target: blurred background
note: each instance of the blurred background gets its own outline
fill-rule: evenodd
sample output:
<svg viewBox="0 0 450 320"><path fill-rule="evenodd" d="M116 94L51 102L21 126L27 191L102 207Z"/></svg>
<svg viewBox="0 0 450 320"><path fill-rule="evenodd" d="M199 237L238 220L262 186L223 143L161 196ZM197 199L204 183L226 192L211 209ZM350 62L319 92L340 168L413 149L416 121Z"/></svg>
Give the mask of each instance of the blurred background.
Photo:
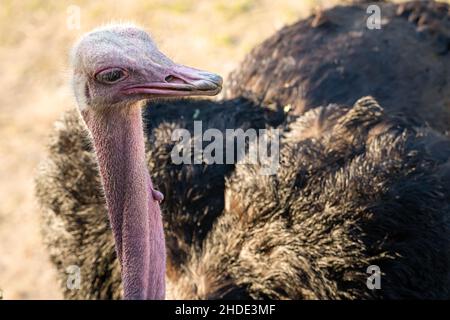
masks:
<svg viewBox="0 0 450 320"><path fill-rule="evenodd" d="M5 299L61 299L55 272L49 262L39 233L39 212L33 193L33 176L44 150L45 142L54 122L66 109L75 107L68 83L68 53L72 43L84 33L97 26L113 21L133 21L142 26L151 33L162 51L175 61L221 74L226 79L229 72L235 68L251 48L285 25L307 16L314 10L352 1L334 0L139 0L80 1L37 0L1 0L0 5L0 124L0 192L0 295Z"/></svg>

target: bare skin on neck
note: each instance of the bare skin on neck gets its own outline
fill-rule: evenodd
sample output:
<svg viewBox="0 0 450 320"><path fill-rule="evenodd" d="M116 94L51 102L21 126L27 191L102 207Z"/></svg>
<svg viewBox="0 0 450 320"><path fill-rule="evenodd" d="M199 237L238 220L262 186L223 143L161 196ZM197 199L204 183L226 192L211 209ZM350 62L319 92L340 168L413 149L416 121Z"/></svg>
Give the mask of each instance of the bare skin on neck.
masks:
<svg viewBox="0 0 450 320"><path fill-rule="evenodd" d="M123 277L124 296L130 299L164 299L165 249L164 238L160 208L158 203L155 199L151 179L145 164L144 136L142 128L141 109L136 106L129 106L119 111L103 111L99 113L95 111L87 110L81 112L92 135L106 197L110 220L114 234L117 254L122 267Z"/></svg>

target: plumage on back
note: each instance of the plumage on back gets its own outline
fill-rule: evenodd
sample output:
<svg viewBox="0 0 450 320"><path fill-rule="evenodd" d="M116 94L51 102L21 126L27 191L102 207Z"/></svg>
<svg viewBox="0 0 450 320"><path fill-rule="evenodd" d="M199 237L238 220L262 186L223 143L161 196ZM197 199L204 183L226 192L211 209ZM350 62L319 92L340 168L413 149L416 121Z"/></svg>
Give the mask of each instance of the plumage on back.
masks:
<svg viewBox="0 0 450 320"><path fill-rule="evenodd" d="M274 176L261 176L258 166L238 165L226 184L225 209L206 239L202 250L193 252L191 260L184 275L168 283L176 298L221 298L225 292L228 296L279 299L309 299L422 298L446 299L450 298L450 246L449 175L450 140L428 128L416 128L399 119L389 117L376 101L368 97L358 101L353 107L331 105L312 109L296 120L287 128L281 142L281 167ZM382 274L382 290L369 290L366 285L366 268L371 265L380 266ZM308 131L316 127L323 111L328 115L319 126L323 129L312 136ZM439 156L429 148L430 142L440 142Z"/></svg>
<svg viewBox="0 0 450 320"><path fill-rule="evenodd" d="M168 298L294 298L449 298L449 276L449 169L450 141L430 128L417 128L398 118L390 117L372 98L365 98L351 108L337 105L315 108L296 119L286 128L281 141L281 166L275 176L260 176L258 166L237 165L235 171L215 171L216 181L212 189L198 190L194 183L210 177L208 169L162 166L167 149L167 136L154 145L152 157L163 170L155 172L154 182L164 192L176 191L169 198L180 197L181 201L170 203L163 208L169 256ZM70 115L61 123L51 149L63 148L77 160L71 164L54 154L38 180L38 194L47 210L46 236L52 258L63 273L68 263L82 266L82 290L66 291L66 297L99 298L119 298L120 277L100 191L94 187L98 180L91 153L80 126L77 132L76 116ZM367 266L379 265L383 273L383 290L376 292L368 290L365 283ZM173 176L185 171L191 174L181 186ZM188 219L190 214L197 216L204 229L195 231L195 218ZM164 123L152 131L165 137ZM221 189L225 179L225 198L214 192ZM80 194L81 189L91 187L91 193ZM206 202L209 197L216 197L216 202ZM93 171L83 170L87 162ZM194 236L205 240L193 241L190 237ZM52 185L45 180L53 176ZM64 131L70 128L71 138ZM156 165L150 159L149 168Z"/></svg>
<svg viewBox="0 0 450 320"><path fill-rule="evenodd" d="M225 96L229 98L242 96L274 109L282 109L290 105L289 113L299 115L312 108L333 103L351 105L363 95L373 95L389 113L400 113L422 123L426 122L434 128L442 132L447 131L450 120L450 38L449 4L431 1L416 1L400 4L378 2L381 12L381 29L367 29L367 19L370 15L366 11L369 4L367 3L348 6L338 6L322 12L282 29L252 50L237 69L230 76ZM315 26L314 21L320 14L322 23Z"/></svg>

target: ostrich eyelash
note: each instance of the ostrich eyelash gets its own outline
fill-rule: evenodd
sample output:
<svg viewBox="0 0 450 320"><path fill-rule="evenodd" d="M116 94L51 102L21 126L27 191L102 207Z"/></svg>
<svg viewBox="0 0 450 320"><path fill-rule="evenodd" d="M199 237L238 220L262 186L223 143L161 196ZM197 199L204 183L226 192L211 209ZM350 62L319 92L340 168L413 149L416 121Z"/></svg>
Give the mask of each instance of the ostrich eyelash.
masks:
<svg viewBox="0 0 450 320"><path fill-rule="evenodd" d="M120 68L109 68L97 72L94 77L98 82L106 84L113 84L121 81L128 77L128 73L124 70Z"/></svg>

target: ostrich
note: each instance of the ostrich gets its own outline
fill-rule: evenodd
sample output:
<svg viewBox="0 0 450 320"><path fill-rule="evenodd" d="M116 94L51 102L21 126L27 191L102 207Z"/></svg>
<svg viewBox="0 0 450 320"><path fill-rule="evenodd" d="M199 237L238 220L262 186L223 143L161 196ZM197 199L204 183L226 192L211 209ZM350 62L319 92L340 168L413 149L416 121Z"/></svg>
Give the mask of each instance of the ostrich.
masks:
<svg viewBox="0 0 450 320"><path fill-rule="evenodd" d="M115 243L115 247L122 271L123 294L125 299L161 299L165 297L165 244L161 214L158 203L162 198L161 193L153 189L152 182L145 163L144 138L141 113L142 101L163 97L170 97L200 95L216 95L221 89L222 79L218 75L176 64L162 54L144 31L132 26L121 25L102 28L89 33L75 46L72 59L73 77L73 87L81 115L92 137Z"/></svg>
<svg viewBox="0 0 450 320"><path fill-rule="evenodd" d="M376 38L363 26L366 6L338 7L324 12L327 23L313 27L311 18L283 29L254 50L232 77L226 99L222 101L181 100L156 102L143 110L148 147L147 164L154 180L167 199L161 204L166 235L168 296L174 298L287 298L448 297L448 292L440 286L432 287L440 279L445 285L448 272L446 242L442 238L447 226L442 189L446 175L440 180L433 173L445 173L447 139L425 126L425 122L439 131L445 131L446 104L449 92L445 74L449 63L447 53L438 49L448 28L438 6L403 7L390 4L380 4L388 20ZM76 112L70 111L57 124L51 138L47 157L36 180L37 195L44 209L43 232L52 260L60 272L66 298L122 298L120 270L109 226L94 154L84 126ZM170 134L175 128L192 128L193 120L202 120L204 128L259 128L280 126L291 138L301 133L294 146L289 139L282 149L283 156L293 147L322 156L323 175L317 170L301 179L302 173L316 167L311 157L284 156L284 161L293 166L283 177L292 177L310 187L302 194L302 188L293 185L302 199L321 184L329 186L329 199L324 195L309 204L276 201L283 195L268 192L284 181L270 180L275 186L233 165L173 165L169 155L173 147ZM350 181L356 186L346 193L332 192L333 181L344 181L353 158L359 164L366 154L375 163L385 159L375 158L375 154L395 154L398 168L389 167L381 181L382 189L376 189L368 178L378 173L368 170L366 179L356 178ZM384 272L383 264L400 271L389 276L389 290L369 293L362 280L362 266L377 259ZM82 280L79 291L66 288L66 268L71 265L81 266ZM443 30L416 32L416 21L408 17L426 14ZM387 138L391 135L397 136L398 142L392 150L384 146L366 151L374 136ZM421 206L417 210L410 208L417 225L404 222L404 215L390 216L389 204L405 213L408 204ZM369 93L371 87L385 109L373 101L369 104L360 102L349 108L361 95ZM317 133L346 132L340 139L333 140L307 134L302 125ZM414 64L398 56L412 44L419 53ZM333 54L326 54L325 46L317 46L316 40L325 37L335 47ZM411 161L421 165L429 156L437 171L419 166L414 176ZM422 173L434 188L413 190ZM272 209L260 214L257 195L263 195ZM392 59L395 63L392 72L377 73L383 63ZM231 212L238 212L244 224L234 232L229 232L236 216ZM333 197L347 200L331 212L320 210L333 204ZM443 222L439 228L422 219L429 208L428 214ZM366 196L367 203L363 203L365 186L373 186L379 198ZM429 277L421 278L422 285L407 282L427 269ZM360 138L365 122L376 123L381 123ZM416 90L420 77L410 77L416 73L427 77L423 90ZM303 216L297 208L315 208L317 214ZM345 117L345 111L351 114L344 123L356 125L345 132L341 119ZM413 252L418 245L428 249L429 257ZM371 122L360 112L350 110L380 110L367 113L375 118ZM326 243L326 236L334 221L334 236ZM248 197L238 204L239 190L245 190ZM254 246L239 250L239 244L261 244L260 250ZM410 117L407 121L394 115L402 110ZM381 55L363 54L378 46ZM397 190L403 195L405 190L413 191L409 197L398 197ZM318 152L319 144L309 147L314 138L323 142ZM325 170L327 161L337 161L329 171ZM349 70L337 78L335 68ZM410 239L414 231L421 235L415 243ZM317 108L334 100L342 104ZM433 234L430 242L421 237L429 232ZM309 256L296 245L313 250ZM318 60L315 51L302 48L316 48L322 57ZM339 209L346 212L345 219L339 219ZM348 212L348 208L359 208L362 213ZM412 159L402 144L418 157ZM436 261L440 248L444 254L441 260ZM417 269L414 263L424 264L423 269ZM359 138L352 145L352 133ZM333 177L330 170L343 173ZM402 136L412 132L407 139L402 142ZM303 285L295 275L307 280ZM245 182L237 179L237 175L246 177ZM405 275L397 283L397 279L402 271ZM334 127L330 125L334 121L342 125ZM317 235L307 241L307 234ZM268 229L260 229L266 221ZM339 241L339 234L348 236ZM281 221L288 227L280 229ZM267 234L272 226L276 232ZM365 167L354 165L352 170ZM334 257L332 251L341 249ZM439 203L441 211L433 207ZM304 161L300 167L297 159Z"/></svg>

